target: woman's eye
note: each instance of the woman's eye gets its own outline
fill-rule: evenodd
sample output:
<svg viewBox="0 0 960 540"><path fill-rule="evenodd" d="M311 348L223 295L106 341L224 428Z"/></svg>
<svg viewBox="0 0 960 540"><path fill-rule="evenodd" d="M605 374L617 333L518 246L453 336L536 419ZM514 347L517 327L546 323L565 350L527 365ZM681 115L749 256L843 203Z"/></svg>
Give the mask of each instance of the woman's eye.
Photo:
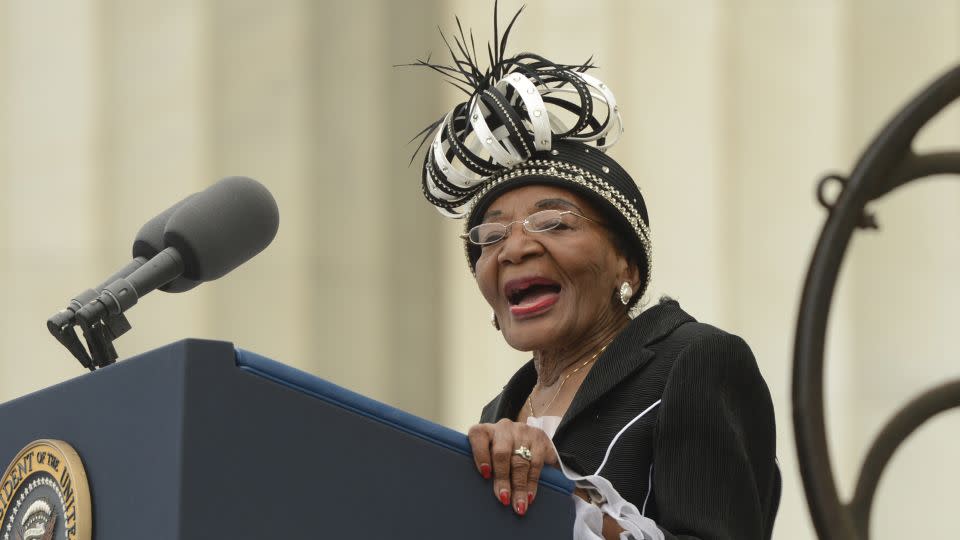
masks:
<svg viewBox="0 0 960 540"><path fill-rule="evenodd" d="M572 227L564 223L560 222L560 223L551 224L548 226L544 226L537 229L540 233L553 233L565 230L572 229Z"/></svg>
<svg viewBox="0 0 960 540"><path fill-rule="evenodd" d="M503 232L498 231L492 232L487 233L482 236L482 242L487 243L494 243L500 241L505 236Z"/></svg>

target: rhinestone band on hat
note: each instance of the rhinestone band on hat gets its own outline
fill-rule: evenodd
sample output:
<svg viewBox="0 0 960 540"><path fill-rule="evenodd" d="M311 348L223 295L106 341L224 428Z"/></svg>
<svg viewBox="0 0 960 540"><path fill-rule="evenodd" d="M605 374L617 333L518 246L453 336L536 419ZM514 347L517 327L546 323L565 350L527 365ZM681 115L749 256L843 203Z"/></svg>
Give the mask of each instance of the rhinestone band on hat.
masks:
<svg viewBox="0 0 960 540"><path fill-rule="evenodd" d="M483 92L490 98L501 112L509 125L509 132L521 134L517 139L521 147L521 159L525 159L532 155L533 151L529 146L524 135L528 135L525 129L521 130L522 126L518 127L517 123L512 116L511 113L515 114L508 105L505 105L501 100L502 98L488 89Z"/></svg>

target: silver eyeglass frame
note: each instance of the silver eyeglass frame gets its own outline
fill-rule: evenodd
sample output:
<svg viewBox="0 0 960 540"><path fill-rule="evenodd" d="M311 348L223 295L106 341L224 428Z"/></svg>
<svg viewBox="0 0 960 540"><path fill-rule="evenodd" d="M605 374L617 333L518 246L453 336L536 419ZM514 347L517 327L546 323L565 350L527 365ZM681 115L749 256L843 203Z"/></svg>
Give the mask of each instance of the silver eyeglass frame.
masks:
<svg viewBox="0 0 960 540"><path fill-rule="evenodd" d="M481 223L471 228L467 233L458 236L473 245L481 247L485 247L494 245L503 241L510 235L514 224L521 223L525 231L531 233L541 233L554 230L562 224L562 220L559 220L555 226L549 228L537 230L531 230L529 227L529 220L533 216L547 212L557 212L559 218L567 214L571 214L594 223L600 224L598 221L571 210L544 209L529 215L525 218L520 220L515 220L506 224L494 223ZM472 240L470 233L479 228L491 225L498 225L504 229L504 235L495 241L484 243L479 243Z"/></svg>

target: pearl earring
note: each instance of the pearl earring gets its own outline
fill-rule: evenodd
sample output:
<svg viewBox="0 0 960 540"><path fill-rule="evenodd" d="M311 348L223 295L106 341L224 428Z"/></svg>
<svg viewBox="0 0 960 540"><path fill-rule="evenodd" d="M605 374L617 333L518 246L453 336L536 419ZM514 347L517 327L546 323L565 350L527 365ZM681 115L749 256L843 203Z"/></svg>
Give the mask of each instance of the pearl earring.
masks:
<svg viewBox="0 0 960 540"><path fill-rule="evenodd" d="M496 330L500 330L500 328L496 316L495 312L491 312L490 320L491 324Z"/></svg>
<svg viewBox="0 0 960 540"><path fill-rule="evenodd" d="M633 290L628 281L624 281L619 289L620 300L624 305L628 305L633 295Z"/></svg>

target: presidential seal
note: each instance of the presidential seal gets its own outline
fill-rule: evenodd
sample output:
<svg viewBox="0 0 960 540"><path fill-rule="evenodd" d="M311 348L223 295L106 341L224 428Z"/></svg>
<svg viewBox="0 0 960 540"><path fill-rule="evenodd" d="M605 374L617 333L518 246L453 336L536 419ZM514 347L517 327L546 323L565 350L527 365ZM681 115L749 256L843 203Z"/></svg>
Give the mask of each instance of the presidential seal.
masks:
<svg viewBox="0 0 960 540"><path fill-rule="evenodd" d="M68 443L56 440L39 440L31 443L19 453L0 478L0 540L90 540L92 531L90 497L86 475L80 457Z"/></svg>

